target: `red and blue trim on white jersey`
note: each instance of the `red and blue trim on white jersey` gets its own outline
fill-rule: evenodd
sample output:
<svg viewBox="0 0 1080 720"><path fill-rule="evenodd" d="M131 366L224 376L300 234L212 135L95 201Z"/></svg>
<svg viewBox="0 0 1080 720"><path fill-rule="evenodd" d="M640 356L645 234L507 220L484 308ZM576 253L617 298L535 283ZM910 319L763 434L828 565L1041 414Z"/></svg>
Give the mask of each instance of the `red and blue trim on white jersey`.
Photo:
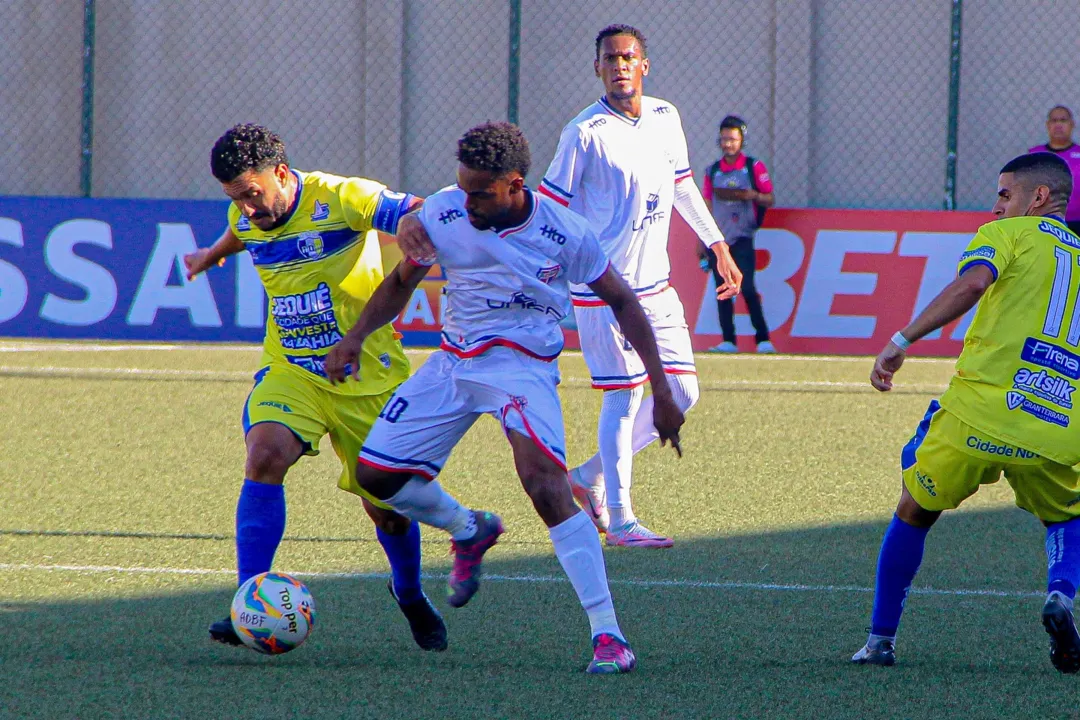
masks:
<svg viewBox="0 0 1080 720"><path fill-rule="evenodd" d="M573 197L573 195L552 182L545 177L538 186L537 192L565 207L568 207Z"/></svg>
<svg viewBox="0 0 1080 720"><path fill-rule="evenodd" d="M594 293L590 291L571 291L571 298L574 307L598 307L606 305L606 302L602 300ZM671 288L669 279L665 279L644 287L632 289L635 295L640 299L659 294Z"/></svg>
<svg viewBox="0 0 1080 720"><path fill-rule="evenodd" d="M559 355L561 351L547 356L539 354L515 342L500 336L484 336L470 343L468 347L464 347L452 341L447 333L443 331L440 349L450 353L460 358L465 359L476 357L495 347L506 347L520 352L532 358L548 362L555 360Z"/></svg>

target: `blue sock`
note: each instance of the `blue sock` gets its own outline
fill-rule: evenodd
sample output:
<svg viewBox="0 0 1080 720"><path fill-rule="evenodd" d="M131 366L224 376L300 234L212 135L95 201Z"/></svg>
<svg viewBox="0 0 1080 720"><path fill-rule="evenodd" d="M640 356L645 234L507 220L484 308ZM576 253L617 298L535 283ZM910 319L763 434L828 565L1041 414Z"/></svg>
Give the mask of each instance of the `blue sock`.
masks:
<svg viewBox="0 0 1080 720"><path fill-rule="evenodd" d="M895 637L908 592L920 565L929 528L919 528L909 525L894 515L884 535L878 560L871 628L871 634Z"/></svg>
<svg viewBox="0 0 1080 720"><path fill-rule="evenodd" d="M284 534L286 515L284 486L261 483L245 478L236 509L236 540L238 571L238 583L242 584L251 577L270 570L274 556Z"/></svg>
<svg viewBox="0 0 1080 720"><path fill-rule="evenodd" d="M1080 576L1080 517L1066 522L1052 524L1047 527L1046 544L1045 546L1048 560L1048 592L1059 591L1071 599L1075 597Z"/></svg>
<svg viewBox="0 0 1080 720"><path fill-rule="evenodd" d="M402 535L389 535L379 528L376 529L378 539L384 550L391 566L394 591L400 603L411 603L423 597L421 582L421 556L419 523L412 521L406 534Z"/></svg>

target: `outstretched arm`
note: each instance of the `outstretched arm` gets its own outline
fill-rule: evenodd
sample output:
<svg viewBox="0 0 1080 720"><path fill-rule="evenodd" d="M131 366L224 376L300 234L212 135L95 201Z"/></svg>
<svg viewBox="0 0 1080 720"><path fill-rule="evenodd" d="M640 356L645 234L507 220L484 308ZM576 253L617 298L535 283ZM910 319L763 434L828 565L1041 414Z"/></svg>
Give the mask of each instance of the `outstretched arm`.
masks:
<svg viewBox="0 0 1080 720"><path fill-rule="evenodd" d="M335 384L344 382L350 374L353 379L359 379L359 356L366 338L379 328L391 322L407 305L413 293L431 267L418 265L405 258L384 279L372 294L356 323L339 342L332 347L326 358L325 369L330 382Z"/></svg>
<svg viewBox="0 0 1080 720"><path fill-rule="evenodd" d="M234 234L231 228L227 228L216 242L209 248L199 248L193 253L188 254L183 257L188 281L192 280L196 276L214 266L223 264L225 258L244 250L243 242Z"/></svg>
<svg viewBox="0 0 1080 720"><path fill-rule="evenodd" d="M669 441L681 457L679 430L684 422L684 415L675 402L662 365L654 334L637 297L626 282L610 266L603 274L588 285L596 295L611 307L624 336L641 358L647 371L654 399L654 423L663 444Z"/></svg>
<svg viewBox="0 0 1080 720"><path fill-rule="evenodd" d="M989 267L979 264L970 267L951 283L907 326L893 337L877 358L870 378L873 386L883 392L891 389L893 376L903 363L908 346L926 335L958 319L975 306L996 279L994 273Z"/></svg>

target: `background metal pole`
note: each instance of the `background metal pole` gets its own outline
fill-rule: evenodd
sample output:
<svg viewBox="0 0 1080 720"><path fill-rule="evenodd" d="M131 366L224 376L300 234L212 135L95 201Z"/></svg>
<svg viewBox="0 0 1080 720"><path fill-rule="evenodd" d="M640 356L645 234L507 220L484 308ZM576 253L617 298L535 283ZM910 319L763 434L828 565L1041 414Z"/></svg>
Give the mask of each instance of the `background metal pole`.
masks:
<svg viewBox="0 0 1080 720"><path fill-rule="evenodd" d="M517 124L519 119L520 65L521 30L521 0L509 0L510 19L509 24L508 77L508 102L507 117L509 122Z"/></svg>
<svg viewBox="0 0 1080 720"><path fill-rule="evenodd" d="M945 192L943 205L945 210L956 210L957 142L960 82L962 0L952 0L948 111Z"/></svg>
<svg viewBox="0 0 1080 720"><path fill-rule="evenodd" d="M80 146L81 153L80 164L80 189L82 197L90 197L92 189L93 129L94 72L95 16L95 0L84 0L84 29L82 85L82 116Z"/></svg>

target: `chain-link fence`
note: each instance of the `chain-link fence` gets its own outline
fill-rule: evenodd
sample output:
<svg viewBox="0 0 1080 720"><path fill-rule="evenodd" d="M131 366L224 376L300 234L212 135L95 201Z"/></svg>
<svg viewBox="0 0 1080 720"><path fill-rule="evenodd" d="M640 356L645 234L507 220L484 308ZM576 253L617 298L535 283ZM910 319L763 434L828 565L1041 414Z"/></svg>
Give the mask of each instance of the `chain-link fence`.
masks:
<svg viewBox="0 0 1080 720"><path fill-rule="evenodd" d="M717 123L730 112L748 120L747 151L770 165L780 205L791 206L936 209L946 203L950 120L957 124L956 207L985 208L992 200L996 170L1012 156L1046 140L1043 124L1049 106L1080 102L1080 66L1070 61L1080 21L1067 0L1027 6L996 0L963 3L960 73L951 74L953 15L961 0L915 0L905 3L866 3L859 0L759 0L575 2L561 0L406 0L377 3L360 0L225 0L221 2L120 0L55 3L13 0L0 4L0 167L0 194L218 198L221 191L208 172L209 147L235 121L261 122L282 133L296 167L370 176L396 187L424 194L452 181L454 141L469 125L516 116L533 144L535 184L543 173L564 124L604 91L593 70L595 32L611 22L635 24L647 34L652 68L645 91L672 101L681 113L696 174L717 157Z"/></svg>

